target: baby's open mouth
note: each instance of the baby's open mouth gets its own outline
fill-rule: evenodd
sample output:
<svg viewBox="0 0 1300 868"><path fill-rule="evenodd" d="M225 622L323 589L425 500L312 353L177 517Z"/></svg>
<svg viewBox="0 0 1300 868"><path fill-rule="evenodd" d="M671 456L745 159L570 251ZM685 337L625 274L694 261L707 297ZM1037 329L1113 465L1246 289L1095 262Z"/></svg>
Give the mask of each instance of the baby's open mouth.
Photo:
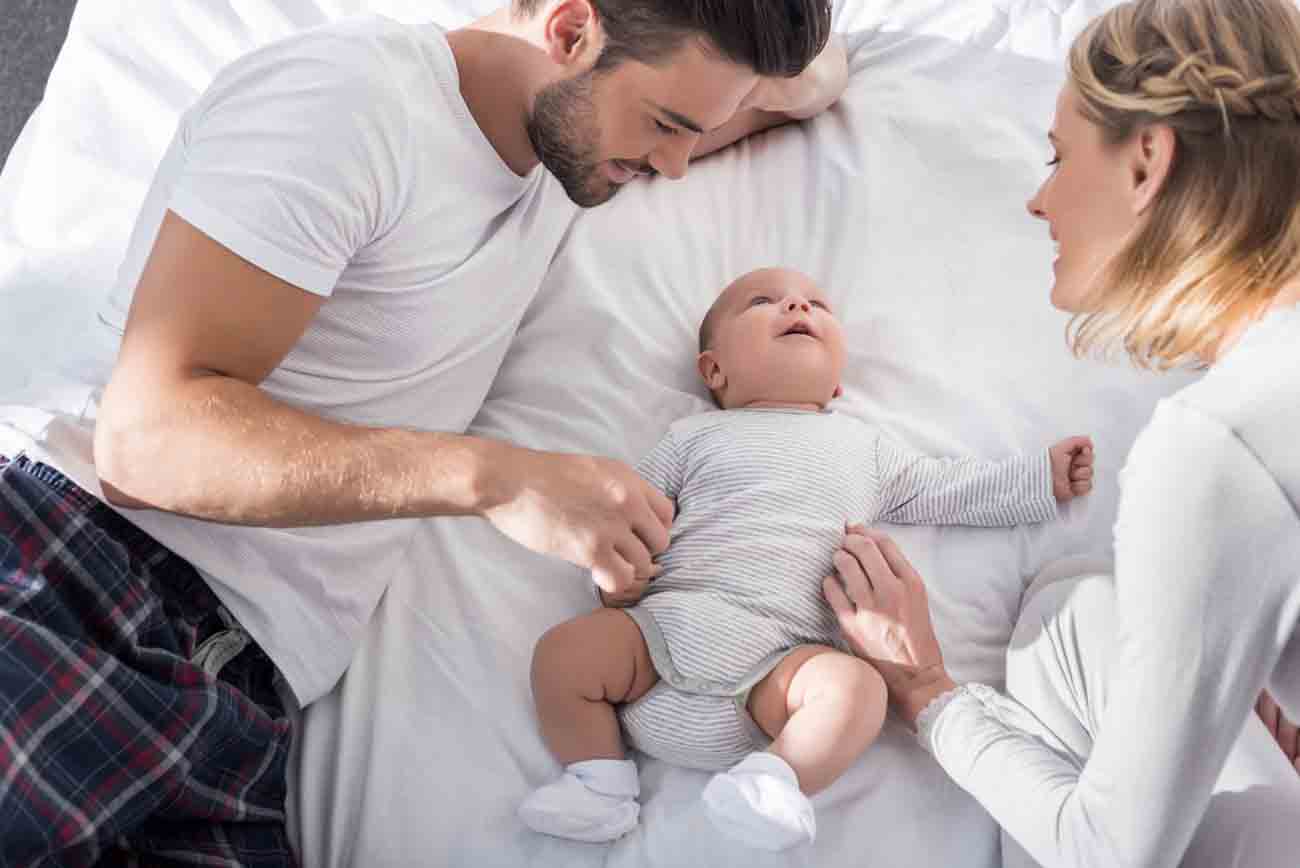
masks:
<svg viewBox="0 0 1300 868"><path fill-rule="evenodd" d="M811 328L806 322L799 321L795 323L782 333L782 336L795 335L803 335L811 337L816 337Z"/></svg>

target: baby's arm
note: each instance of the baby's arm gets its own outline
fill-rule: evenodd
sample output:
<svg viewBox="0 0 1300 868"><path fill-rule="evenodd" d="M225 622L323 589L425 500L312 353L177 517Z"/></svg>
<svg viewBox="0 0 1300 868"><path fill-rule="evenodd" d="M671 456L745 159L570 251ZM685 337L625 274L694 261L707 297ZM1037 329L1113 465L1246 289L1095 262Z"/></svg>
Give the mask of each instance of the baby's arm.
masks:
<svg viewBox="0 0 1300 868"><path fill-rule="evenodd" d="M875 466L880 491L879 520L902 524L955 524L992 527L1046 521L1056 517L1056 498L1053 491L1052 463L1047 450L997 461L968 458L934 458L909 448L879 432L874 437Z"/></svg>

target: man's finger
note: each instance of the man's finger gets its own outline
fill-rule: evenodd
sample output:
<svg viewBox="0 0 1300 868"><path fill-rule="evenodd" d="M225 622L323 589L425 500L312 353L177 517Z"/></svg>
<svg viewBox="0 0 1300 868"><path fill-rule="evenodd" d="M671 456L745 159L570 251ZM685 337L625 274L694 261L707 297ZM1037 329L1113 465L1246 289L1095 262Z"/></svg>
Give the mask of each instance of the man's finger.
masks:
<svg viewBox="0 0 1300 868"><path fill-rule="evenodd" d="M659 490L647 483L647 500L656 518L666 531L670 529L674 519L676 508L674 502Z"/></svg>
<svg viewBox="0 0 1300 868"><path fill-rule="evenodd" d="M608 593L615 594L621 592L635 580L635 568L611 547L600 552L593 561L591 570L593 580L597 586Z"/></svg>
<svg viewBox="0 0 1300 868"><path fill-rule="evenodd" d="M1070 471L1070 479L1074 481L1091 480L1094 473L1092 466L1073 466Z"/></svg>
<svg viewBox="0 0 1300 868"><path fill-rule="evenodd" d="M1263 692L1257 702L1256 710L1269 733L1275 738L1277 737L1280 711L1267 692Z"/></svg>
<svg viewBox="0 0 1300 868"><path fill-rule="evenodd" d="M630 532L614 544L614 550L621 559L631 565L633 569L633 577L638 580L645 581L657 572L656 566L653 562L651 553L643 541L636 535Z"/></svg>
<svg viewBox="0 0 1300 868"><path fill-rule="evenodd" d="M631 526L632 530L652 556L666 551L670 541L670 531L660 520L659 514L648 504L639 508L631 517Z"/></svg>
<svg viewBox="0 0 1300 868"><path fill-rule="evenodd" d="M1294 761L1297 756L1297 727L1283 715L1279 711L1278 732L1277 738L1282 749L1289 761Z"/></svg>
<svg viewBox="0 0 1300 868"><path fill-rule="evenodd" d="M1084 495L1090 492L1092 488L1092 483L1089 481L1071 482L1071 490L1073 494L1077 496Z"/></svg>

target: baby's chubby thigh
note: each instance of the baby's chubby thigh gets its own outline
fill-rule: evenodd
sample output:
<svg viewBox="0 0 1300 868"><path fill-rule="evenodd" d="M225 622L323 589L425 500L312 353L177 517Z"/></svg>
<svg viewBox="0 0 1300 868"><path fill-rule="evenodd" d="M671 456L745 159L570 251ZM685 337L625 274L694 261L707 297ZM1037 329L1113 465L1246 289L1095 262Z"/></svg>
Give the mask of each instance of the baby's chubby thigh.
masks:
<svg viewBox="0 0 1300 868"><path fill-rule="evenodd" d="M887 692L882 676L867 662L829 647L812 645L795 647L751 692L749 707L751 716L773 741L769 751L784 760L795 771L801 791L810 796L829 786L873 743L882 728L887 708Z"/></svg>
<svg viewBox="0 0 1300 868"><path fill-rule="evenodd" d="M557 692L569 694L576 693L591 701L604 701L614 704L634 702L646 693L658 680L645 639L637 623L621 609L603 608L576 617L550 628L538 641L534 649L531 673L534 695L539 699Z"/></svg>
<svg viewBox="0 0 1300 868"><path fill-rule="evenodd" d="M873 737L879 729L887 703L887 693L883 679L872 665L861 659L828 646L804 645L792 649L751 691L748 708L755 721L771 739L777 739L792 717L805 706L821 705L861 724Z"/></svg>
<svg viewBox="0 0 1300 868"><path fill-rule="evenodd" d="M601 609L556 625L540 638L534 650L531 675L532 688L542 735L553 755L564 765L587 759L623 759L624 749L615 710L617 705L633 702L652 688L659 678L638 624L619 609Z"/></svg>

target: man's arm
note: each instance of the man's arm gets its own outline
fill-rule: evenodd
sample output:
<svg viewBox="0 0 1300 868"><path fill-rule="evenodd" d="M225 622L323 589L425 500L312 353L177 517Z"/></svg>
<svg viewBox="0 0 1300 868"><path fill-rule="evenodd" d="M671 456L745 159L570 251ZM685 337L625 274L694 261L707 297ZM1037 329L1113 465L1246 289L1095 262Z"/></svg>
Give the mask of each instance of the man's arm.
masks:
<svg viewBox="0 0 1300 868"><path fill-rule="evenodd" d="M754 133L795 120L802 120L816 116L836 102L845 90L848 76L846 51L842 35L832 34L819 56L796 78L761 78L732 119L722 126L702 136L692 154L693 160L726 147Z"/></svg>
<svg viewBox="0 0 1300 868"><path fill-rule="evenodd" d="M613 591L652 570L651 556L667 546L672 503L623 463L595 457L541 453L489 440L451 434L358 426L326 419L276 400L258 387L298 341L324 301L252 265L168 211L135 293L119 356L96 419L95 463L107 499L120 507L159 509L219 522L266 526L302 526L399 517L479 514L524 546L592 569L596 584Z"/></svg>
<svg viewBox="0 0 1300 868"><path fill-rule="evenodd" d="M242 259L168 211L134 296L119 356L100 409L95 434L95 462L107 498L120 507L159 509L227 523L279 526L320 524L439 512L466 514L482 497L482 465L490 446L460 438L397 430L368 429L331 421L279 402L258 388L301 336L325 299L286 283Z"/></svg>

